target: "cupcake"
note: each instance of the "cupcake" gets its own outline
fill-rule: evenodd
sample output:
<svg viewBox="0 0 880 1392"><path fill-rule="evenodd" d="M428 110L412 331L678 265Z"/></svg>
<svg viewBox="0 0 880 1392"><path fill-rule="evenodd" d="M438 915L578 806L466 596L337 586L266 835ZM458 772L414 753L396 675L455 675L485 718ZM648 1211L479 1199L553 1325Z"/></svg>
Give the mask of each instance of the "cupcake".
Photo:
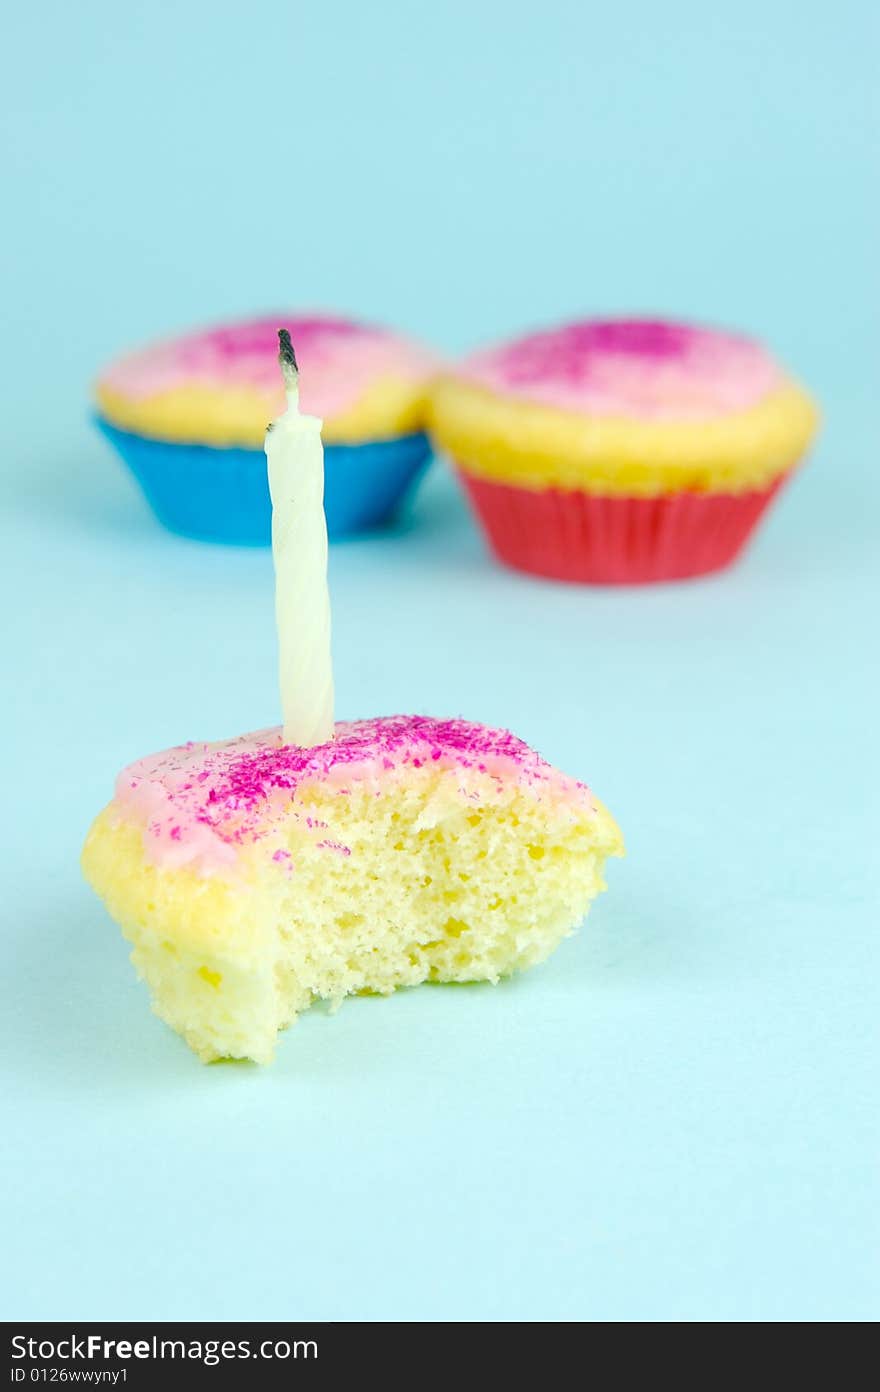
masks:
<svg viewBox="0 0 880 1392"><path fill-rule="evenodd" d="M170 530L196 539L247 545L270 544L271 512L263 444L267 424L281 409L285 398L277 371L277 329L282 322L290 327L303 373L303 409L322 418L325 448L325 510L331 539L374 528L389 519L429 459L429 445L423 429L427 383L435 361L424 348L388 330L331 317L280 314L191 334L148 347L117 360L101 373L95 388L99 425L134 474L157 517Z"/></svg>
<svg viewBox="0 0 880 1392"><path fill-rule="evenodd" d="M496 556L507 565L542 576L591 583L634 583L680 579L719 570L736 558L765 510L800 461L815 432L818 414L809 395L758 343L742 335L667 320L576 321L479 352L436 380L429 411L434 437L452 457Z"/></svg>
<svg viewBox="0 0 880 1392"><path fill-rule="evenodd" d="M560 774L513 734L464 721L397 716L335 725L335 739L311 749L285 744L280 728L216 744L192 743L137 761L118 776L114 800L96 819L84 847L83 870L133 945L133 962L152 992L154 1009L206 1062L226 1056L269 1062L279 1033L315 1000L338 1002L351 993L384 993L423 982L493 981L542 961L576 927L603 886L605 857L622 853L621 835L613 819L582 783Z"/></svg>

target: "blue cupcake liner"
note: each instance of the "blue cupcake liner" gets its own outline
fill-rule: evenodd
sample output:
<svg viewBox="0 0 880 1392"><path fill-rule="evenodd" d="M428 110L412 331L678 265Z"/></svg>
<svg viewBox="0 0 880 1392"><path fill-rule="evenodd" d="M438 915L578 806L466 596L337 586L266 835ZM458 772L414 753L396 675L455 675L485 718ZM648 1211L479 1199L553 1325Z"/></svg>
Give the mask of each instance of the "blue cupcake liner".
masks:
<svg viewBox="0 0 880 1392"><path fill-rule="evenodd" d="M95 423L133 473L158 520L170 531L193 539L237 545L264 546L271 544L271 507L265 455L262 450L216 447L162 441L123 431L97 415ZM325 446L325 509L329 539L337 539L374 528L389 520L418 475L426 468L431 453L427 435L420 433L389 440L353 445L331 444Z"/></svg>

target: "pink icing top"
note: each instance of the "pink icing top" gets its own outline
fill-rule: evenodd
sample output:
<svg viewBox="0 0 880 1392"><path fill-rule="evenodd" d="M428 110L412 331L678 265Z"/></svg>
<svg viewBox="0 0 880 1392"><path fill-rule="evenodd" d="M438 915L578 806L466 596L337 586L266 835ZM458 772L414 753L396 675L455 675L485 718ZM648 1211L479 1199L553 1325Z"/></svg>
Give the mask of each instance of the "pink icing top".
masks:
<svg viewBox="0 0 880 1392"><path fill-rule="evenodd" d="M301 373L301 409L326 420L351 408L375 379L386 376L418 383L436 368L436 360L425 348L391 331L329 316L300 316L282 312L270 317L220 327L162 342L122 357L102 373L99 384L131 398L143 399L180 387L197 384L219 389L250 386L265 394L273 415L284 409L284 396L278 365L278 328L289 328Z"/></svg>
<svg viewBox="0 0 880 1392"><path fill-rule="evenodd" d="M582 321L544 331L474 354L457 370L462 377L491 390L555 408L592 415L674 419L697 419L751 407L780 383L782 372L759 343L740 335L672 322L634 320Z"/></svg>
<svg viewBox="0 0 880 1392"><path fill-rule="evenodd" d="M146 850L152 861L172 869L189 864L206 875L233 867L240 849L265 840L268 858L285 867L290 853L277 847L278 833L301 784L320 782L323 787L344 796L355 782L380 781L389 773L433 765L462 771L462 796L475 797L465 786L469 769L500 781L516 778L531 786L544 785L557 797L568 797L589 809L592 805L587 787L562 775L513 734L457 719L439 720L418 716L396 716L338 724L334 741L308 750L283 744L278 728L214 744L190 743L137 761L118 775L116 801L124 816L143 825ZM321 837L321 825L306 819L319 848L346 856L350 848Z"/></svg>

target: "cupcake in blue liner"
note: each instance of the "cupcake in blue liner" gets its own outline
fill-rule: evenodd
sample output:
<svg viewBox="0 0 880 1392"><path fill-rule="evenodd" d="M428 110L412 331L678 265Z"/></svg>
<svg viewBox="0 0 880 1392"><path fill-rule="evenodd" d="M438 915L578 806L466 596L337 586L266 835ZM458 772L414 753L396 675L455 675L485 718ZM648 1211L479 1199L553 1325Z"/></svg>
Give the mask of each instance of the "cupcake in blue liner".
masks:
<svg viewBox="0 0 880 1392"><path fill-rule="evenodd" d="M423 428L428 386L437 361L423 346L385 329L328 316L283 313L199 332L154 345L116 360L99 376L95 390L98 424L137 479L157 518L171 531L202 540L243 545L269 545L271 538L271 509L263 444L266 426L285 409L277 366L278 326L289 327L299 361L302 410L322 418L325 453L325 508L330 539L362 532L388 521L428 462L431 451Z"/></svg>

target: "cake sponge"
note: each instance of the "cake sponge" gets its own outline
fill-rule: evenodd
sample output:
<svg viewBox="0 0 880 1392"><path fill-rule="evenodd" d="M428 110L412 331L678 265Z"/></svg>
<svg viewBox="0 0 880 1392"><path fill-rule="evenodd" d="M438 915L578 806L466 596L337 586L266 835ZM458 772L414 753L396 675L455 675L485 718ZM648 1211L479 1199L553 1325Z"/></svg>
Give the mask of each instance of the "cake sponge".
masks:
<svg viewBox="0 0 880 1392"><path fill-rule="evenodd" d="M227 1057L270 1061L280 1032L317 998L337 1003L350 993L384 993L425 982L492 981L541 961L577 926L603 885L605 857L622 853L621 835L613 819L583 784L561 775L513 735L466 722L392 717L337 725L335 740L312 751L284 745L277 729L214 745L187 745L141 761L120 774L115 800L94 821L83 852L83 870L133 945L133 962L150 987L155 1011L206 1061Z"/></svg>

